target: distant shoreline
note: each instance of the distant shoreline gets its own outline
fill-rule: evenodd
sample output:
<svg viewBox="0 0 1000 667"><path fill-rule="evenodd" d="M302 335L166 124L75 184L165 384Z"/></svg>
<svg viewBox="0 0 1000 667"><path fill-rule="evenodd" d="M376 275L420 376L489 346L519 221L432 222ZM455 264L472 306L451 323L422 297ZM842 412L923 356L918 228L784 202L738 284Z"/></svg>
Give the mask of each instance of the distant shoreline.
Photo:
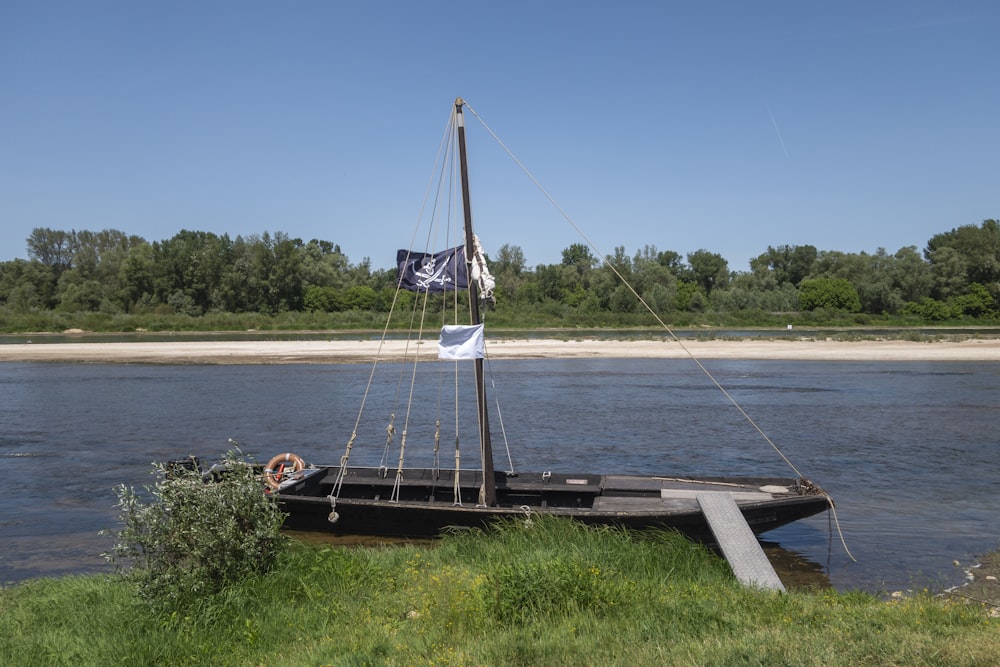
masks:
<svg viewBox="0 0 1000 667"><path fill-rule="evenodd" d="M979 338L956 341L931 341L881 340L847 341L807 338L791 339L699 340L618 340L526 338L487 338L487 354L492 359L585 358L620 358L663 359L693 357L703 359L834 361L1000 361L1000 338ZM308 340L286 341L239 340L235 341L180 341L161 342L22 343L0 345L0 362L156 363L161 364L243 364L360 363L373 360L378 355L386 361L397 361L415 353L423 359L436 359L436 345L431 341L416 343L389 339L381 344L376 340Z"/></svg>

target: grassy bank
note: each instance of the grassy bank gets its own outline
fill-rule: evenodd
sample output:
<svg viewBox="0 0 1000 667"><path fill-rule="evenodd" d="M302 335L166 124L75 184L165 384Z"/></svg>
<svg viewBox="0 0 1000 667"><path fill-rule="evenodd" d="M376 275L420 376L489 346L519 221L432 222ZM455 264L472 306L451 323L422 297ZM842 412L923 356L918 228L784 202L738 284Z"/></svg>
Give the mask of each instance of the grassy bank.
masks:
<svg viewBox="0 0 1000 667"><path fill-rule="evenodd" d="M277 571L229 588L221 594L171 612L151 613L121 577L93 576L38 580L0 591L0 663L15 665L552 665L993 665L1000 654L1000 625L978 606L925 595L886 603L866 594L808 590L780 594L746 590L736 583L723 560L675 535L636 536L616 531L593 531L562 521L535 521L529 527L518 521L487 537L473 533L449 536L433 546L353 548L292 545Z"/></svg>

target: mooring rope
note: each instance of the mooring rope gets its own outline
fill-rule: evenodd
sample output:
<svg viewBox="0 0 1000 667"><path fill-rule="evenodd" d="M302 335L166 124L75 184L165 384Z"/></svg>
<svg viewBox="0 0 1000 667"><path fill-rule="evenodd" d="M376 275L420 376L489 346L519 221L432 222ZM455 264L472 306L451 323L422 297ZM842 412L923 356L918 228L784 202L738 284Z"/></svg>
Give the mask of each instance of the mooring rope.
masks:
<svg viewBox="0 0 1000 667"><path fill-rule="evenodd" d="M832 498L825 491L823 495L827 500L832 519L842 546L846 554L852 562L858 562L849 549L842 531L840 522L836 512L835 505Z"/></svg>

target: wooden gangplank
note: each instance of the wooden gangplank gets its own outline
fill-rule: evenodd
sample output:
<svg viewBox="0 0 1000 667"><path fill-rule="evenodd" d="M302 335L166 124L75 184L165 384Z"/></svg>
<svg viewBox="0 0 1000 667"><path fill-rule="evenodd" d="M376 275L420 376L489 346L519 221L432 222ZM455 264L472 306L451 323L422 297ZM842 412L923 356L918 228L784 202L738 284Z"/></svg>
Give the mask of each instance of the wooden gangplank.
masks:
<svg viewBox="0 0 1000 667"><path fill-rule="evenodd" d="M725 492L705 492L697 495L698 502L716 541L738 580L744 585L767 590L785 591L784 587L762 549L759 542L747 523L732 494Z"/></svg>

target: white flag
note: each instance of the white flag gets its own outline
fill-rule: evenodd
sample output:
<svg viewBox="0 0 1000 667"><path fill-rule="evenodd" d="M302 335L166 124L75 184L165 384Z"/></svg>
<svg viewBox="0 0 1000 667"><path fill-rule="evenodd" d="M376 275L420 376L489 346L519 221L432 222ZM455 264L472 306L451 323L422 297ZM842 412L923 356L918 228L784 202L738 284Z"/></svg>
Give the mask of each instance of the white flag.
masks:
<svg viewBox="0 0 1000 667"><path fill-rule="evenodd" d="M445 325L441 331L439 343L439 358L453 360L476 359L484 358L484 324L477 325Z"/></svg>

